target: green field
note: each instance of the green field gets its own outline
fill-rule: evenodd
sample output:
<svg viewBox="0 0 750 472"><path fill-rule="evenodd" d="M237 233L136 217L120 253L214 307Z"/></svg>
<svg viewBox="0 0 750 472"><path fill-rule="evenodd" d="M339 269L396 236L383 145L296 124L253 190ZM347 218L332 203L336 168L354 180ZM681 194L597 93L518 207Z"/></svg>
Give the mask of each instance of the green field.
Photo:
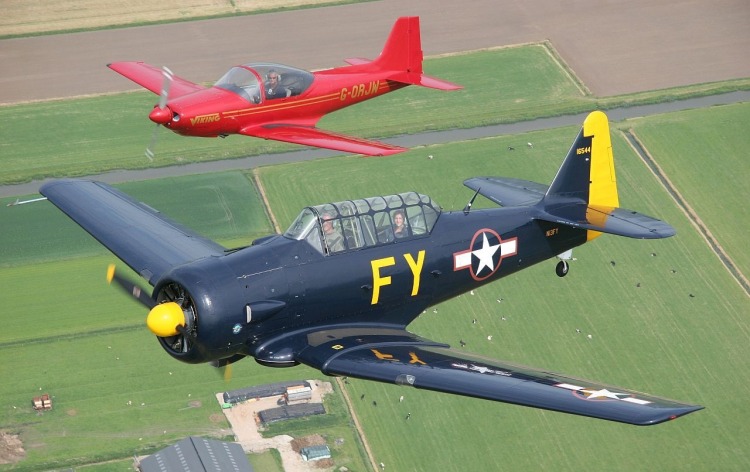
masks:
<svg viewBox="0 0 750 472"><path fill-rule="evenodd" d="M461 338L472 352L703 404L708 409L670 424L649 428L638 428L367 382L351 380L352 398L366 397L358 411L377 459L397 470L514 470L575 469L583 466L611 470L745 470L750 464L750 455L744 451L744 439L749 433L750 408L733 393L750 386L749 301L632 150L616 134L614 143L622 205L664 218L678 229L678 237L664 241L638 241L606 236L574 253L578 259L565 279L556 279L553 261L439 306L437 314L428 311L410 327L426 337L457 345ZM349 196L366 196L365 187L384 193L411 188L428 193L448 208L461 208L472 194L459 183L470 175L512 175L544 182L550 181L576 129L524 134L522 138L534 142L534 149L511 153L504 150L519 140L517 136L435 147L377 160L333 159L314 163L264 168L262 174L271 205L281 221L288 219L300 202L284 197L289 179L301 190L297 198L318 203ZM589 341L576 328L593 335ZM435 156L433 160L423 158L427 151Z"/></svg>
<svg viewBox="0 0 750 472"><path fill-rule="evenodd" d="M747 470L750 466L750 407L743 394L750 383L750 302L701 237L617 131L613 140L622 205L666 220L677 228L678 236L664 241L641 241L605 236L575 251L576 258L566 279L556 278L552 260L439 306L417 319L409 329L428 338L457 345L460 338L471 352L705 405L706 410L658 427L640 428L514 406L350 379L347 387L376 458L390 470ZM126 469L131 455L150 453L190 434L225 437L231 434L213 395L216 391L276 381L321 376L309 368L269 369L248 361L235 364L233 379L227 386L210 367L182 365L164 354L143 323L146 312L103 281L106 265L117 260L48 203L6 207L11 198L0 200L0 278L3 327L0 340L0 429L21 435L28 457L16 466L0 465L0 470L47 470L111 460L118 462L79 469L97 472ZM548 182L554 175L577 130L570 128L422 148L386 158L366 159L350 156L262 168L260 173L273 213L284 228L305 205L412 190L429 194L447 209L461 209L473 193L460 184L475 175L501 175ZM632 128L683 195L746 273L749 266L740 241L745 231L743 213L750 106L745 104L663 115L615 124L619 128ZM184 224L228 246L243 245L272 229L251 178L241 171L122 184L118 186ZM0 161L19 172L29 166L58 173L85 171L105 144L70 146L64 126L50 144L29 132L26 136L27 153L6 154L18 139L6 128L0 129L0 140L6 147ZM362 104L381 108L341 111L342 123L323 123L328 128L365 135L368 130L389 135L374 121L355 128L365 114L402 113L406 104L415 108L399 119L417 122L424 108L436 119L425 127L445 126L451 118L434 99L455 95L415 89L418 98L407 98L405 90L396 106L385 98ZM359 449L337 393L331 401L333 417L278 426L278 433L307 434L319 428L353 446L340 456L351 470L368 470L367 460L353 457ZM137 143L151 131L142 109L151 107L154 98L144 95L143 104L133 108L132 116L113 118L117 126L140 122L144 129L122 138L121 149L93 164L100 169L114 163L146 162ZM545 97L510 89L501 94L507 104L521 100L509 116L542 109L578 92L554 89ZM201 157L200 142L215 150L233 150L246 140L190 140L164 133L161 142L187 143ZM29 400L41 390L54 395L55 409L39 416L32 411ZM432 63L429 73L462 82L451 70L471 69L471 56L457 56L468 63L439 69ZM503 108L489 103L477 120L500 116ZM531 51L532 58L540 47L486 52L482 62L508 51ZM29 110L28 120L59 105L55 102ZM63 149L61 162L43 162L53 149ZM551 88L551 82L571 83L562 76L534 86ZM523 87L523 74L518 74L515 87ZM138 94L127 94L123 108Z"/></svg>
<svg viewBox="0 0 750 472"><path fill-rule="evenodd" d="M747 158L747 151L750 147L750 134L748 130L749 103L743 103L729 106L692 110L655 117L647 120L634 120L628 124L651 152L658 156L660 165L711 231L746 276L750 275L750 254L744 247L748 221L750 221L750 209L745 203L748 196L747 179L750 174L750 162Z"/></svg>
<svg viewBox="0 0 750 472"><path fill-rule="evenodd" d="M578 87L553 58L545 45L534 45L430 59L425 62L425 72L464 85L464 90L448 93L416 87L410 87L324 117L318 125L323 128L364 137L379 137L438 129L470 127L585 111L591 109L750 87L750 80L696 86L675 90L606 99L583 96ZM233 135L225 139L185 138L161 129L155 160L151 162L143 155L155 126L146 117L158 99L150 92L140 91L72 100L56 101L0 107L0 142L2 146L0 184L18 183L46 177L91 175L116 169L134 169L249 156L298 149L303 147Z"/></svg>

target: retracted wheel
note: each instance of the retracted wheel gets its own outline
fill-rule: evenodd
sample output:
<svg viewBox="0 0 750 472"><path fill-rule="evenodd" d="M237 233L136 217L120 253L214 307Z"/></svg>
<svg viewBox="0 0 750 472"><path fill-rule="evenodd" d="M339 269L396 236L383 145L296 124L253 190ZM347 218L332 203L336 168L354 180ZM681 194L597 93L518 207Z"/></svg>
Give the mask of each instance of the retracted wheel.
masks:
<svg viewBox="0 0 750 472"><path fill-rule="evenodd" d="M569 265L567 261L563 260L560 260L556 267L556 273L559 277L563 277L567 275L569 271Z"/></svg>

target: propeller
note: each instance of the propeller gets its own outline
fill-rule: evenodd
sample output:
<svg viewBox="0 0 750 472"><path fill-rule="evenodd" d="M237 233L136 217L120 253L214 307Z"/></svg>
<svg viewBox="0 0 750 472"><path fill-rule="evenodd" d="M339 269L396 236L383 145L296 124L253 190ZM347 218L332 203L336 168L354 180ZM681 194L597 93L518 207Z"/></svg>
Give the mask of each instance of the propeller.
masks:
<svg viewBox="0 0 750 472"><path fill-rule="evenodd" d="M237 361L245 358L245 355L241 354L236 354L230 357L213 361L210 364L214 367L219 369L220 374L223 378L225 382L229 382L232 377L232 364Z"/></svg>
<svg viewBox="0 0 750 472"><path fill-rule="evenodd" d="M158 303L154 300L138 285L117 273L114 264L108 266L107 276L107 280L110 284L113 282L143 305L150 309L146 321L149 330L157 336L162 337L166 337L175 336L179 334L186 334L185 326L186 324L185 315L180 305L173 301Z"/></svg>
<svg viewBox="0 0 750 472"><path fill-rule="evenodd" d="M163 81L158 106L154 108L149 115L149 119L157 124L153 132L150 143L145 152L150 161L153 161L154 155L153 149L154 149L158 140L159 128L162 125L166 125L172 118L172 112L167 106L169 96L169 92L174 78L172 71L165 66L162 69Z"/></svg>

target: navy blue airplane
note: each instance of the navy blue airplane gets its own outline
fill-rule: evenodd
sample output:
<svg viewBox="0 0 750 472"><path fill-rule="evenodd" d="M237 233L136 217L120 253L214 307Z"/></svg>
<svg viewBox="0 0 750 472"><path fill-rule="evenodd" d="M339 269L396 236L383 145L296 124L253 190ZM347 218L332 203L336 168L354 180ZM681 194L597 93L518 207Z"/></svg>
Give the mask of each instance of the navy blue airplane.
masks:
<svg viewBox="0 0 750 472"><path fill-rule="evenodd" d="M502 207L496 208L445 212L428 196L412 192L305 207L284 234L261 238L246 248L228 249L199 235L106 184L82 180L59 180L44 185L40 192L154 287L152 295L111 268L107 275L149 309L147 324L168 354L180 361L224 366L249 356L265 366L284 367L304 363L327 374L372 380L535 407L639 425L657 424L703 408L628 390L471 355L409 332L406 328L424 309L553 257L560 258L556 274L565 276L572 249L605 233L646 239L670 237L676 231L664 222L619 207L608 120L602 111L589 114L551 185L500 177L478 177L463 183Z"/></svg>

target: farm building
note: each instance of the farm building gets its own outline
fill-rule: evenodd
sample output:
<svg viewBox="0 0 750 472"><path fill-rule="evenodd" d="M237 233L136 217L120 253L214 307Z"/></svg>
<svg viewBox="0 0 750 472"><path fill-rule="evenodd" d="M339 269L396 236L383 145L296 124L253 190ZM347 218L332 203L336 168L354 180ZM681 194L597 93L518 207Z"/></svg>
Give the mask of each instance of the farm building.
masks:
<svg viewBox="0 0 750 472"><path fill-rule="evenodd" d="M197 437L188 437L142 460L139 465L138 470L142 472L253 472L253 468L249 463L243 449L239 444L225 442Z"/></svg>
<svg viewBox="0 0 750 472"><path fill-rule="evenodd" d="M315 415L324 414L326 413L324 406L320 403L305 403L307 404L289 405L261 411L258 414L259 420L265 425L280 421L297 418Z"/></svg>
<svg viewBox="0 0 750 472"><path fill-rule="evenodd" d="M312 388L309 386L298 385L296 386L292 386L287 388L284 394L284 399L287 404L291 404L310 401L312 397Z"/></svg>
<svg viewBox="0 0 750 472"><path fill-rule="evenodd" d="M300 453L304 461L312 461L329 458L331 457L331 453L329 447L326 445L322 445L318 446L313 446L305 447L300 450Z"/></svg>
<svg viewBox="0 0 750 472"><path fill-rule="evenodd" d="M52 401L49 394L44 394L33 398L32 403L34 410L52 410Z"/></svg>
<svg viewBox="0 0 750 472"><path fill-rule="evenodd" d="M254 398L263 398L273 396L279 396L285 394L288 388L301 387L306 387L310 388L309 382L300 380L290 381L268 384L230 391L224 392L223 397L224 402L230 404L234 404Z"/></svg>

